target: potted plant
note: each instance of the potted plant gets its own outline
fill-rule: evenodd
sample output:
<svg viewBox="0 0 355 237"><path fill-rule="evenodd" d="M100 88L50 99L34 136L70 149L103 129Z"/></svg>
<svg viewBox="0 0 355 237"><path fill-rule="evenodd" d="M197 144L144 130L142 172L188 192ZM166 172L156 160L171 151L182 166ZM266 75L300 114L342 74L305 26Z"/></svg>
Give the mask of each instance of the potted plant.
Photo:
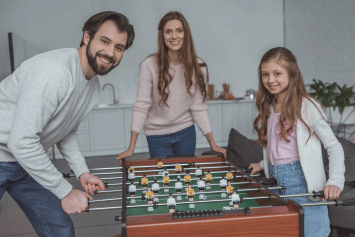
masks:
<svg viewBox="0 0 355 237"><path fill-rule="evenodd" d="M324 83L320 80L313 79L314 83L309 85L313 92L309 93L312 97L318 99L322 103L324 107L329 108L329 112L330 116L329 121L332 125L331 110L332 106L334 111L337 107L341 115L338 128L334 131L338 134L343 125L346 120L351 114L355 109L352 111L344 121L342 121L343 114L345 107L351 105L355 99L355 92L352 91L354 86L348 87L345 84L343 87L339 86L336 82L332 83Z"/></svg>

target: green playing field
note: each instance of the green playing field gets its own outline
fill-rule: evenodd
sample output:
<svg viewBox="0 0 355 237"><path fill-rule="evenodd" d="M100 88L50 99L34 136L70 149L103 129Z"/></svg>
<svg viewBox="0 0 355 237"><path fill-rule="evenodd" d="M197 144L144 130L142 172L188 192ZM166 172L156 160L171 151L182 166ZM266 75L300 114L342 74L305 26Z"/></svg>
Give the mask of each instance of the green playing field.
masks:
<svg viewBox="0 0 355 237"><path fill-rule="evenodd" d="M226 206L233 207L231 200L228 196L227 191L225 191L226 197L221 197L222 193L202 194L199 191L197 186L192 188L195 190L194 201L211 200L226 200L222 202L198 203L194 203L195 207L190 209L189 204L179 204L179 202L189 202L185 189L186 187L183 179L184 173L180 175L183 186L181 195L178 195L183 199L177 200L176 192L175 188L175 182L171 181L169 185L169 189L165 187L159 182L160 188L158 195L166 195L164 196L159 196L158 208L152 211L148 211L148 207L141 207L127 208L127 216L145 215L158 214L164 214L169 213L169 209L167 205L168 194L173 193L177 203L175 210L184 211L193 211L206 210L221 209ZM214 186L209 186L207 183L204 192L217 191L221 191L219 184L223 173L219 173L217 174L213 174L213 176L211 184L218 184ZM129 193L127 195L127 206L146 205L148 204L147 200L142 200L141 195L143 191L137 190L136 197L140 197L133 199L137 202L135 204L131 204L131 201ZM247 200L242 203L240 203L239 207L252 207L259 206L259 204L253 200ZM148 182L148 186L152 186L154 178L150 177ZM250 197L242 191L237 193L243 197ZM197 180L191 180L191 186L197 185ZM157 175L156 177L158 181L162 179L161 175ZM232 184L233 188L240 189L238 185ZM192 179L197 179L194 173L191 174ZM176 180L176 176L170 176L171 180ZM142 189L142 186L136 185L137 189ZM136 178L134 182L138 182L141 178ZM165 190L170 190L166 192Z"/></svg>

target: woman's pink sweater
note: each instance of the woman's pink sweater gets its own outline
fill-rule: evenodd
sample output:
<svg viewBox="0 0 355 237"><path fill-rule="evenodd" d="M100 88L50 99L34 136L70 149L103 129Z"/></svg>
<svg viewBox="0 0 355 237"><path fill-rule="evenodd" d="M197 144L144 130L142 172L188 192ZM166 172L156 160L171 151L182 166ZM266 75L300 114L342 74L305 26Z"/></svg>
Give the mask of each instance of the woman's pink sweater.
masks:
<svg viewBox="0 0 355 237"><path fill-rule="evenodd" d="M139 133L143 126L145 135L158 135L174 133L190 126L194 124L195 121L204 134L212 132L207 112L207 106L203 99L199 86L195 84L195 79L193 76L193 84L191 88L192 98L189 95L186 88L183 65L175 66L170 66L169 72L173 77L169 87L169 95L167 101L168 107L163 103L159 105L160 96L158 89L158 70L156 61L156 57L153 56L148 58L141 64L140 71L138 89L136 101L133 107L133 112L131 124L131 130ZM204 66L201 71L206 75L206 69ZM198 63L203 63L200 59Z"/></svg>

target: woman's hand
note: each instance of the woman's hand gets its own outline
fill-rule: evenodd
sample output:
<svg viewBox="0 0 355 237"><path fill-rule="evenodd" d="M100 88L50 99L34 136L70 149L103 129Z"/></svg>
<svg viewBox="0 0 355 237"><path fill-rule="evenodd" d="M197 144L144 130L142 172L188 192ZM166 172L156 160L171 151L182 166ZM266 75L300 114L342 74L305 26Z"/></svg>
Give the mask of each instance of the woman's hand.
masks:
<svg viewBox="0 0 355 237"><path fill-rule="evenodd" d="M248 168L248 169L252 168L253 169L251 173L251 175L252 175L258 172L263 170L263 169L260 165L259 163L252 163Z"/></svg>
<svg viewBox="0 0 355 237"><path fill-rule="evenodd" d="M217 145L216 145L212 147L212 150L218 153L223 153L224 155L225 160L227 157L227 153L226 149L222 148Z"/></svg>
<svg viewBox="0 0 355 237"><path fill-rule="evenodd" d="M325 201L325 199L332 200L337 199L339 196L341 192L341 189L338 187L334 185L326 185L324 188L324 194L325 198L321 198L322 201Z"/></svg>
<svg viewBox="0 0 355 237"><path fill-rule="evenodd" d="M116 159L119 160L123 158L127 158L133 155L133 150L131 149L127 149L127 150L119 154L118 155Z"/></svg>

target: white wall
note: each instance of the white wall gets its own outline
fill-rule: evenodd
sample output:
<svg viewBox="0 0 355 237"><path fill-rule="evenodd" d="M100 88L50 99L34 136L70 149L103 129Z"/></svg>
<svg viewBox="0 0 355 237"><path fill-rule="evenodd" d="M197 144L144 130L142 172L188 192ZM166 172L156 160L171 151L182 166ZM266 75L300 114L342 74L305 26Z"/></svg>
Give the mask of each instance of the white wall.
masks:
<svg viewBox="0 0 355 237"><path fill-rule="evenodd" d="M28 59L37 54L58 48L69 47L78 47L82 36L81 28L86 20L91 16L101 11L110 10L122 13L128 17L133 25L136 33L136 37L132 48L125 52L124 57L120 65L108 75L100 78L101 85L108 82L114 84L121 103L134 103L137 89L139 64L147 56L157 50L157 28L159 21L168 11L177 10L184 14L190 25L198 55L208 63L210 75L210 83L213 83L218 90L222 90L222 86L224 82L231 84L231 90L236 97L244 96L246 90L252 88L257 89L257 67L262 55L270 48L283 45L283 5L282 0L218 0L181 0L177 1L167 0L100 0L64 0L58 1L36 0L14 0L8 1L0 0L0 81L10 73L9 53L7 39L7 32L12 32L25 40L25 54ZM111 88L105 88L99 103L108 103L112 101Z"/></svg>
<svg viewBox="0 0 355 237"><path fill-rule="evenodd" d="M288 48L297 56L300 69L304 77L306 84L311 84L313 78L322 80L324 82L336 82L342 86L346 84L349 86L355 85L355 30L354 26L355 20L355 1L351 0L310 0L286 0L285 3L285 39L285 46ZM338 111L332 112L334 122L339 122L340 116ZM355 123L355 112L347 119L347 123ZM347 108L344 112L344 118L348 115L353 108Z"/></svg>

